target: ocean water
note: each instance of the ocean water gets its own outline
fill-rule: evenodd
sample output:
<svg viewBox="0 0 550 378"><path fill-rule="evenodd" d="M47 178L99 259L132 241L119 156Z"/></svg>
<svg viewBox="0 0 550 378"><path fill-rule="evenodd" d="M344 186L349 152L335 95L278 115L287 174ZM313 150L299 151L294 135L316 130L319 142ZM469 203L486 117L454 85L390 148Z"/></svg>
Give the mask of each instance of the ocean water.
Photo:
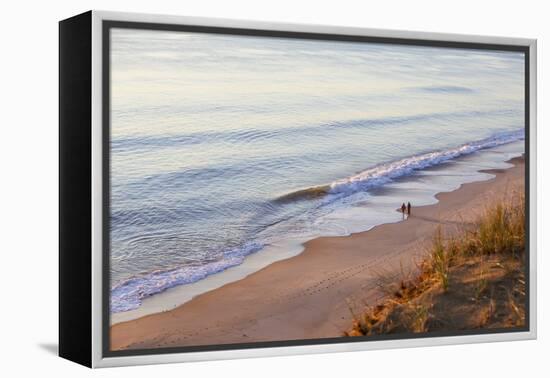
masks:
<svg viewBox="0 0 550 378"><path fill-rule="evenodd" d="M194 33L114 29L112 33L111 78L111 313L119 313L138 310L143 303L168 290L190 288L265 255L274 260L286 257L287 240L302 242L322 235L342 235L362 231L381 223L400 220L396 208L409 199L414 205L433 203L435 192L454 189L461 183L492 177L477 170L501 166L504 161L523 152L524 118L524 61L522 53L499 52L325 41L219 35Z"/></svg>

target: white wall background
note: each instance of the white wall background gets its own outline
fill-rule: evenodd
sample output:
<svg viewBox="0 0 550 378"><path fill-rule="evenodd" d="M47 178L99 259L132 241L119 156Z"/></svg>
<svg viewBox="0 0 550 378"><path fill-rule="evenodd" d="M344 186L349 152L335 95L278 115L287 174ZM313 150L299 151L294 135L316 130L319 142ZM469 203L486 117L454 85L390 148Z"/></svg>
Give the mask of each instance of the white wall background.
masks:
<svg viewBox="0 0 550 378"><path fill-rule="evenodd" d="M549 9L546 1L464 0L457 1L425 0L359 0L317 1L283 0L260 1L246 0L167 0L25 1L3 1L0 39L1 57L0 160L1 164L0 249L0 375L6 377L46 375L74 377L87 376L113 377L125 374L136 377L165 376L207 377L212 376L266 377L297 376L320 377L425 376L461 377L474 375L503 377L540 376L549 372L550 330L548 304L549 275L544 254L548 245L547 215L548 205L543 195L549 187L547 169L549 162L548 105L550 101L550 74L546 75L550 51L545 45L550 39ZM110 369L92 372L55 356L57 337L57 150L58 146L57 119L58 21L89 9L97 9L334 25L538 38L539 42L539 158L539 297L539 340L535 341L321 355Z"/></svg>

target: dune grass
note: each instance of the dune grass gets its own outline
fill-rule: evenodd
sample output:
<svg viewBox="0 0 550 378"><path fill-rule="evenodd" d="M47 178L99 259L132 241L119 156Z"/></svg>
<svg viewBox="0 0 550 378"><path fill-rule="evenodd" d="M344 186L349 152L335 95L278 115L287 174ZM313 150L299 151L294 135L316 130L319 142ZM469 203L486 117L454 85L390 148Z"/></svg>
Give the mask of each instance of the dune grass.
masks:
<svg viewBox="0 0 550 378"><path fill-rule="evenodd" d="M486 208L475 224L461 229L451 237L446 237L442 229L438 228L424 260L420 263L418 275L411 279L404 279L392 286L390 296L380 304L367 308L359 315L354 314L353 326L344 334L348 336L363 336L388 333L411 333L482 328L496 328L517 327L525 324L525 199L523 194L515 193L504 202L500 202Z"/></svg>

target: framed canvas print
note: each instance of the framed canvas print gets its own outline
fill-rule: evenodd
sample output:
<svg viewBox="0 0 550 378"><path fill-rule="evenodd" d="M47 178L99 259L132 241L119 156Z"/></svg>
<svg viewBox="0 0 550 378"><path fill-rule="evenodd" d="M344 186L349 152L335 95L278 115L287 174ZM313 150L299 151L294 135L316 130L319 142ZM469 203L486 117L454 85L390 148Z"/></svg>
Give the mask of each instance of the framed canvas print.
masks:
<svg viewBox="0 0 550 378"><path fill-rule="evenodd" d="M527 339L536 337L536 150L536 40L303 25L91 11L60 22L60 356L88 366L99 367L230 358Z"/></svg>

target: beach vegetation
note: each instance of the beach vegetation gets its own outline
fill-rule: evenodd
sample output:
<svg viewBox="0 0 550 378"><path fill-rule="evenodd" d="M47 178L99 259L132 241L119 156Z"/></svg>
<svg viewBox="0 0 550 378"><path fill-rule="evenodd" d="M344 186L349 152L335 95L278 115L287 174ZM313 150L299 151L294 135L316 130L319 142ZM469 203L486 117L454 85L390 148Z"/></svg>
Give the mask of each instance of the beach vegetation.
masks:
<svg viewBox="0 0 550 378"><path fill-rule="evenodd" d="M504 201L487 206L476 221L446 235L440 226L436 230L424 258L418 266L418 274L398 281L383 301L373 306L365 306L361 312L355 311L351 328L344 333L348 336L365 336L389 333L417 333L484 328L499 328L520 327L525 325L525 198L523 193L513 193Z"/></svg>

